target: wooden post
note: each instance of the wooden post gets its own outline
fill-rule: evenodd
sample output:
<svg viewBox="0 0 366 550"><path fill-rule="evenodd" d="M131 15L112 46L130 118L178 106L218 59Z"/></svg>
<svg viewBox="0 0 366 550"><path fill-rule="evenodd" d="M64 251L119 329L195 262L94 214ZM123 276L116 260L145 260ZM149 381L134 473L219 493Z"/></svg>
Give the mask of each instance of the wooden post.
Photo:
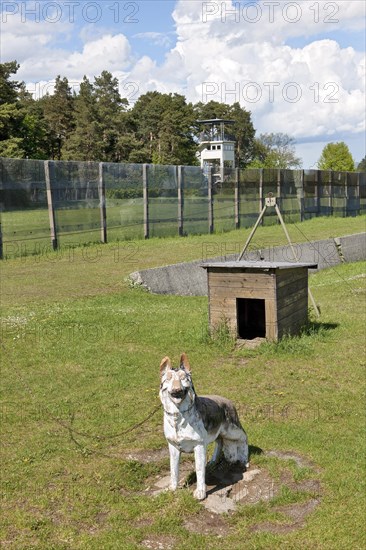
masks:
<svg viewBox="0 0 366 550"><path fill-rule="evenodd" d="M209 233L213 233L214 229L214 219L213 198L213 167L210 166L208 169L208 211Z"/></svg>
<svg viewBox="0 0 366 550"><path fill-rule="evenodd" d="M264 169L260 167L259 172L259 213L261 213L264 206L263 199L263 173ZM262 225L262 218L260 222Z"/></svg>
<svg viewBox="0 0 366 550"><path fill-rule="evenodd" d="M144 218L144 238L147 239L149 238L149 215L148 192L148 164L143 164L143 196Z"/></svg>
<svg viewBox="0 0 366 550"><path fill-rule="evenodd" d="M2 226L0 221L0 259L3 259L3 245L2 230Z"/></svg>
<svg viewBox="0 0 366 550"><path fill-rule="evenodd" d="M50 228L51 244L54 251L58 248L57 234L56 225L55 212L53 204L52 183L54 180L54 161L45 161L44 163L45 177L47 198L49 218Z"/></svg>
<svg viewBox="0 0 366 550"><path fill-rule="evenodd" d="M301 185L298 191L297 192L300 208L300 221L304 221L304 204L305 200L304 198L305 194L304 185L305 178L304 174L304 170L301 170Z"/></svg>
<svg viewBox="0 0 366 550"><path fill-rule="evenodd" d="M178 235L183 237L183 223L184 217L183 219L184 196L184 166L177 166L177 173L178 195Z"/></svg>
<svg viewBox="0 0 366 550"><path fill-rule="evenodd" d="M329 196L328 201L329 211L328 215L330 215L331 216L333 212L332 209L332 202L333 184L332 186L333 180L333 174L332 170L329 170Z"/></svg>
<svg viewBox="0 0 366 550"><path fill-rule="evenodd" d="M238 229L240 228L240 196L239 192L240 182L240 172L239 168L236 168L235 173L235 189L234 191L235 195L234 201L235 199L235 228Z"/></svg>
<svg viewBox="0 0 366 550"><path fill-rule="evenodd" d="M103 243L107 243L107 229L106 208L105 185L103 175L103 165L102 161L99 165L99 178L98 189L100 205L100 219L101 241Z"/></svg>
<svg viewBox="0 0 366 550"><path fill-rule="evenodd" d="M344 205L345 203L344 212L344 217L347 217L348 215L348 209L349 205L348 196L348 176L349 172L346 172L345 176L344 195Z"/></svg>
<svg viewBox="0 0 366 550"><path fill-rule="evenodd" d="M281 195L281 179L282 171L281 169L277 169L277 174L276 191L277 201L279 204L281 208L283 203Z"/></svg>
<svg viewBox="0 0 366 550"><path fill-rule="evenodd" d="M319 182L321 178L319 178L319 175L320 171L316 169L315 193L316 209L316 217L319 217L321 212L320 204Z"/></svg>

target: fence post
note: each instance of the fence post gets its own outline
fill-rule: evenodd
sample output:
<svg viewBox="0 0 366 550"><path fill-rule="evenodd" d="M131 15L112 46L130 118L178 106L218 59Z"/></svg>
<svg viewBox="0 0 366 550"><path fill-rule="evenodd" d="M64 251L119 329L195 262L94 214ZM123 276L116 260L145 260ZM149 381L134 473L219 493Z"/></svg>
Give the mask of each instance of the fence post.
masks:
<svg viewBox="0 0 366 550"><path fill-rule="evenodd" d="M99 164L99 180L98 189L100 205L100 218L101 240L102 243L107 243L107 227L106 210L106 206L105 185L103 175L103 164L101 161Z"/></svg>
<svg viewBox="0 0 366 550"><path fill-rule="evenodd" d="M300 207L300 221L304 221L304 204L305 200L304 198L305 194L304 185L305 178L304 174L304 170L302 168L301 172L301 176L300 180L301 186L300 184L298 195Z"/></svg>
<svg viewBox="0 0 366 550"><path fill-rule="evenodd" d="M320 203L320 196L319 183L321 180L321 175L319 178L320 171L318 170L316 170L316 174L315 189L314 188L315 193L315 197L316 209L316 217L319 217L321 212Z"/></svg>
<svg viewBox="0 0 366 550"><path fill-rule="evenodd" d="M3 245L2 230L2 226L0 221L0 259L3 259Z"/></svg>
<svg viewBox="0 0 366 550"><path fill-rule="evenodd" d="M240 169L236 167L235 172L235 181L234 196L235 206L234 204L235 212L235 228L238 229L240 228L240 197L239 193L240 183Z"/></svg>
<svg viewBox="0 0 366 550"><path fill-rule="evenodd" d="M57 250L58 246L57 234L56 225L55 212L54 208L53 203L52 182L54 182L54 165L53 161L45 161L44 164L45 177L48 209L50 228L51 243L53 250Z"/></svg>
<svg viewBox="0 0 366 550"><path fill-rule="evenodd" d="M184 219L183 215L184 199L184 166L177 166L177 174L178 196L178 235L183 237L183 225Z"/></svg>
<svg viewBox="0 0 366 550"><path fill-rule="evenodd" d="M208 211L209 233L213 233L214 229L214 219L213 198L213 167L209 165L208 172Z"/></svg>
<svg viewBox="0 0 366 550"><path fill-rule="evenodd" d="M285 213L284 213L282 208L283 204L281 193L281 183L282 173L282 169L278 168L277 171L276 193L277 200L276 201L279 207L281 212L284 214L287 214ZM278 222L279 223L280 223L279 219Z"/></svg>
<svg viewBox="0 0 366 550"><path fill-rule="evenodd" d="M328 216L332 216L333 212L332 204L333 204L332 198L333 190L333 171L331 170L329 170L329 182L328 180L329 186L329 198L328 202L329 210Z"/></svg>
<svg viewBox="0 0 366 550"><path fill-rule="evenodd" d="M261 213L264 205L263 196L263 176L264 170L265 169L261 168L259 170L259 213ZM263 225L263 218L260 222L261 225Z"/></svg>
<svg viewBox="0 0 366 550"><path fill-rule="evenodd" d="M147 239L149 238L149 215L148 192L148 164L143 164L143 197L144 219L144 238Z"/></svg>

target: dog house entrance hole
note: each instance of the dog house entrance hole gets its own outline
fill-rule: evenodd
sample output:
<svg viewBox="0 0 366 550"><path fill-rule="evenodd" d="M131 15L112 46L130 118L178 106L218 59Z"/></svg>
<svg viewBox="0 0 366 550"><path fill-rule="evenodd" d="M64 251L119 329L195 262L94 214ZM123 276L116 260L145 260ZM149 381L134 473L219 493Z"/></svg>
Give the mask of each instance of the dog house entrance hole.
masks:
<svg viewBox="0 0 366 550"><path fill-rule="evenodd" d="M258 337L263 338L266 336L265 307L265 299L257 299L237 298L236 302L237 304L237 327L238 337L244 339L253 339Z"/></svg>

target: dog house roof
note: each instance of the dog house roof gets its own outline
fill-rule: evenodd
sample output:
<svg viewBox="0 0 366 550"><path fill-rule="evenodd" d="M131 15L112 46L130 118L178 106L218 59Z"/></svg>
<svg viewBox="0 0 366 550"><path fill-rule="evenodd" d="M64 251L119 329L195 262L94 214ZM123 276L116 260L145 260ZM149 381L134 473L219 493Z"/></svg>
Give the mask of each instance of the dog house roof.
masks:
<svg viewBox="0 0 366 550"><path fill-rule="evenodd" d="M317 263L285 262L279 262L257 261L230 261L228 262L213 262L209 263L201 264L201 267L207 269L211 268L215 268L233 270L238 269L243 270L247 269L264 270L287 269L302 268L317 269Z"/></svg>

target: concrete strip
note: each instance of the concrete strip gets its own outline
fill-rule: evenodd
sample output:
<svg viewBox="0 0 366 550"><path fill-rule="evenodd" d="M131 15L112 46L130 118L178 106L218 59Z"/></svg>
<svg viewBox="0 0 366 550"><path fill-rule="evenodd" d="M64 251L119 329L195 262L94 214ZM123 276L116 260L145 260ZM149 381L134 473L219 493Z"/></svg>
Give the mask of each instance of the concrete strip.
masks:
<svg viewBox="0 0 366 550"><path fill-rule="evenodd" d="M360 233L358 234L345 236L340 238L341 252L345 262L353 262L358 261L366 258L366 233Z"/></svg>
<svg viewBox="0 0 366 550"><path fill-rule="evenodd" d="M202 264L220 261L234 261L238 256L233 254L222 257L211 258L204 261L198 260L192 262L182 263L151 269L138 271L130 274L131 284L144 285L151 293L189 296L206 296L208 292L206 271L202 268ZM318 270L336 266L343 261L352 262L366 259L366 233L345 236L335 239L329 239L295 244L294 246L297 258L302 262L318 264ZM295 261L294 255L289 245L278 247L273 247L262 250L251 250L244 259L255 261L262 259L268 261Z"/></svg>

